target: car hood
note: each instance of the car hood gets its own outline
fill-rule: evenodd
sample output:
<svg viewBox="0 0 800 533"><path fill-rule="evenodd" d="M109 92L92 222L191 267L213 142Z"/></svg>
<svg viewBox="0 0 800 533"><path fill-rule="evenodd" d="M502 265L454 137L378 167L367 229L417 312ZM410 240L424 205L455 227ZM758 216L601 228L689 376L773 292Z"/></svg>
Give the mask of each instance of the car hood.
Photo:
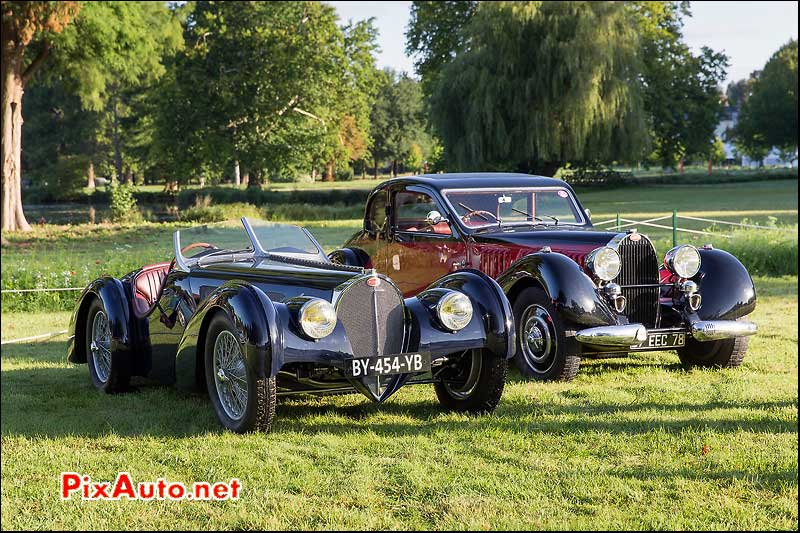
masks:
<svg viewBox="0 0 800 533"><path fill-rule="evenodd" d="M550 246L553 251L562 248L588 248L592 249L606 245L619 233L569 228L557 229L510 229L503 231L496 231L473 234L474 242L492 244L509 244L534 248L538 249L544 246Z"/></svg>

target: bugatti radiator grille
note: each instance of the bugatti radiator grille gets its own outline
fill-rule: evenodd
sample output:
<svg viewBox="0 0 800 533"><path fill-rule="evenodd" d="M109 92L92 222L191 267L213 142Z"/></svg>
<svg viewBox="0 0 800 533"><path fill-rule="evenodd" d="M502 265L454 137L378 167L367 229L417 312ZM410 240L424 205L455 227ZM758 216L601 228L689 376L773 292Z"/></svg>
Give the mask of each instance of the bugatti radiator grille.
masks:
<svg viewBox="0 0 800 533"><path fill-rule="evenodd" d="M351 344L355 357L372 357L385 354L397 354L402 351L405 325L403 299L396 288L387 280L381 277L379 283L374 287L367 283L371 276L360 276L348 282L336 301L337 316L344 326Z"/></svg>
<svg viewBox="0 0 800 533"><path fill-rule="evenodd" d="M640 323L649 328L657 327L659 320L659 262L654 248L651 243L646 237L633 233L625 236L618 245L618 251L622 262L620 274L615 281L622 287L622 294L627 300L625 314L631 323ZM633 234L637 236L636 240L632 239Z"/></svg>

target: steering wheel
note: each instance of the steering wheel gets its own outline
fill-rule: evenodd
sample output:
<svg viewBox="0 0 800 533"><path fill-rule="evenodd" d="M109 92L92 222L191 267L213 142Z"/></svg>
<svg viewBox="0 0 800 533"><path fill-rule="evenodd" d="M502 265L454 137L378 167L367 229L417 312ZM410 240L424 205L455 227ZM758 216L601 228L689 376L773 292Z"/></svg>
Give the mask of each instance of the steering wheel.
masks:
<svg viewBox="0 0 800 533"><path fill-rule="evenodd" d="M181 249L181 253L183 254L190 250L197 248L201 248L210 249L217 248L217 247L208 243L204 242L196 242L190 244L186 246Z"/></svg>
<svg viewBox="0 0 800 533"><path fill-rule="evenodd" d="M461 217L462 221L467 225L472 226L470 219L472 216L479 215L487 215L492 217L496 221L498 220L496 215L491 212L484 210L474 210L467 213Z"/></svg>

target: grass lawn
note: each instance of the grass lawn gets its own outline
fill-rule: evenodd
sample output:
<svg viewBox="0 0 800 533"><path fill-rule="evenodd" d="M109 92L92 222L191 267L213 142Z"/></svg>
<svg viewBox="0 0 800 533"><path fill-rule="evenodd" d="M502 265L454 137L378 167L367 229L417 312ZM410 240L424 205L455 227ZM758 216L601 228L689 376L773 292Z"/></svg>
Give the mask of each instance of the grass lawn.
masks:
<svg viewBox="0 0 800 533"><path fill-rule="evenodd" d="M63 338L2 348L2 521L4 529L210 528L369 529L419 528L690 529L797 529L798 377L797 278L756 278L760 297L754 318L760 328L741 369L720 371L682 370L674 353L658 353L604 361L586 361L574 383L541 384L512 377L495 415L478 418L442 413L430 385L405 388L381 407L357 395L321 398L306 397L280 400L273 433L239 436L221 431L206 398L146 384L136 393L110 397L94 391L85 366L65 363ZM225 502L63 502L58 497L58 474L65 469L87 474L97 481L112 481L119 471L129 471L135 480L225 481L238 476L244 487L240 500ZM69 313L3 313L2 339L64 328Z"/></svg>

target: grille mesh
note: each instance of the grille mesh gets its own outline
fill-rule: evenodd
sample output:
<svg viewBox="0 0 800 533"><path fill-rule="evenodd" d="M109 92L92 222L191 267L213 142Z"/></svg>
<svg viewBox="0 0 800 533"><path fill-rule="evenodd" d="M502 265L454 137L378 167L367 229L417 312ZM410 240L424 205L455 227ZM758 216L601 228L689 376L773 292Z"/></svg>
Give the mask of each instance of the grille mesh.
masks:
<svg viewBox="0 0 800 533"><path fill-rule="evenodd" d="M337 317L343 324L356 357L373 357L379 355L401 353L404 333L404 309L402 297L390 282L383 278L377 287L370 287L367 283L368 276L361 276L354 279L341 295L336 303Z"/></svg>
<svg viewBox="0 0 800 533"><path fill-rule="evenodd" d="M654 328L658 326L659 318L659 268L659 262L654 248L648 239L642 236L639 241L631 241L630 236L626 236L619 245L618 249L622 262L620 274L616 281L622 288L622 293L627 300L625 314L631 323L640 323L649 328ZM653 287L625 287L631 285L643 285L653 283Z"/></svg>

